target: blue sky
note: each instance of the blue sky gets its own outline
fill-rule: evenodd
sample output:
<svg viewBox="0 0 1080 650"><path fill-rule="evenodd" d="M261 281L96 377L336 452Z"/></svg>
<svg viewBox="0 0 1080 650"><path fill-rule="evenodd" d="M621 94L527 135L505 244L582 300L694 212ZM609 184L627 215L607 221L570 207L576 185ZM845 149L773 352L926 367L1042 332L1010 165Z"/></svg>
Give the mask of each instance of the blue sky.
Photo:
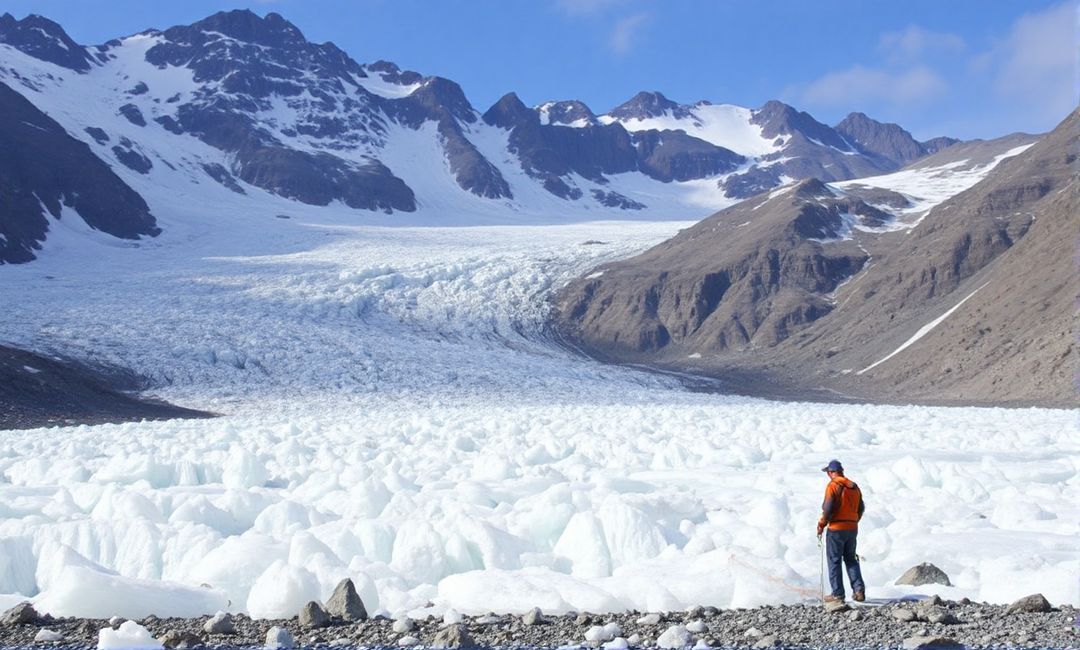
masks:
<svg viewBox="0 0 1080 650"><path fill-rule="evenodd" d="M658 90L681 103L705 99L754 107L777 97L831 124L857 109L884 121L897 121L918 136L993 137L1014 131L1048 131L1077 104L1077 1L949 0L888 2L851 1L597 0L271 0L227 2L208 0L0 0L0 9L20 17L34 11L60 22L76 41L90 45L147 28L189 23L218 10L247 7L261 14L278 11L315 41L333 41L361 63L387 58L408 69L448 77L460 83L473 104L482 111L511 89L530 105L550 99L582 99L599 114L642 90Z"/></svg>

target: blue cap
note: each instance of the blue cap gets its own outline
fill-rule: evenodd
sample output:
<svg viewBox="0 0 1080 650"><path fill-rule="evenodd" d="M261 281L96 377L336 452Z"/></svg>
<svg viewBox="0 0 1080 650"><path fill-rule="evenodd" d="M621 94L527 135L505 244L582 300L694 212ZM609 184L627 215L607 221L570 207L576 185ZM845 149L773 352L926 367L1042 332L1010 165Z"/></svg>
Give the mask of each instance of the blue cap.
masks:
<svg viewBox="0 0 1080 650"><path fill-rule="evenodd" d="M834 459L830 460L827 466L823 467L821 471L826 472L843 472L843 467L839 460Z"/></svg>

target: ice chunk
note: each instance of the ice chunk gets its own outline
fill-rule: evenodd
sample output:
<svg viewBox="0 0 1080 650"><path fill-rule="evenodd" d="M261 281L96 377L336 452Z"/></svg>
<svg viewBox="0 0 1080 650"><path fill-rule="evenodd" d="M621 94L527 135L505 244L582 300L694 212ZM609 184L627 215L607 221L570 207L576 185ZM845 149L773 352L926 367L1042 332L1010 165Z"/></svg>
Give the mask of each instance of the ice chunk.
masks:
<svg viewBox="0 0 1080 650"><path fill-rule="evenodd" d="M319 600L321 593L320 585L314 574L302 567L293 566L281 560L277 560L262 573L252 586L246 605L247 612L254 618L271 619L283 619L293 617L307 603L314 600Z"/></svg>
<svg viewBox="0 0 1080 650"><path fill-rule="evenodd" d="M99 631L98 650L120 650L124 649L139 650L158 650L163 649L163 645L154 638L147 629L133 621L129 620L121 624L118 629L104 628Z"/></svg>
<svg viewBox="0 0 1080 650"><path fill-rule="evenodd" d="M165 581L128 578L109 571L66 549L51 567L42 571L46 587L36 600L35 605L40 611L56 615L90 618L107 618L114 615L135 619L140 619L152 614L160 616L193 617L209 614L226 607L227 599L225 594L218 590L191 586Z"/></svg>

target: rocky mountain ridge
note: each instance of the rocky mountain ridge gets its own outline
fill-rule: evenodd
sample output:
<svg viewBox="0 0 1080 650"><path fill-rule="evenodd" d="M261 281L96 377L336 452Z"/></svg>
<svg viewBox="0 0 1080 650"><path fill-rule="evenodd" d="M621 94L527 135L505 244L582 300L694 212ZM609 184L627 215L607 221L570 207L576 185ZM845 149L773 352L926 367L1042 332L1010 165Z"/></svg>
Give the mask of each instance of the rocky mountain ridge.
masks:
<svg viewBox="0 0 1080 650"><path fill-rule="evenodd" d="M483 213L493 222L526 212L572 218L643 214L690 219L791 179L812 177L838 181L897 169L895 161L852 145L840 132L787 105L774 101L754 110L705 102L681 106L657 92L640 94L605 115L597 115L581 101L550 102L528 108L512 92L481 114L454 81L403 70L386 61L360 65L332 43L313 43L278 13L220 12L192 24L144 32L91 47L78 46L57 24L35 14L19 20L7 13L0 20L0 84L20 95L77 139L82 141L158 214L169 207L156 196L197 191L210 205L231 194L285 212L289 202L404 215L450 204L460 214ZM30 218L21 214L3 217L7 233L19 232L20 258L5 254L0 261L23 261L41 247L45 234L13 223Z"/></svg>
<svg viewBox="0 0 1080 650"><path fill-rule="evenodd" d="M735 384L763 382L799 393L830 391L835 395L928 403L1077 405L1074 325L1080 284L1074 258L1080 215L1076 182L1080 110L1039 141L1013 147L1020 136L1005 137L995 150L1009 149L985 162L985 177L920 211L920 199L889 188L932 187L941 169L954 169L965 161L913 166L895 174L832 185L810 179L754 197L720 212L634 258L602 266L568 285L555 300L555 328L571 343L601 358L727 377ZM973 157L994 143L983 143L968 152Z"/></svg>

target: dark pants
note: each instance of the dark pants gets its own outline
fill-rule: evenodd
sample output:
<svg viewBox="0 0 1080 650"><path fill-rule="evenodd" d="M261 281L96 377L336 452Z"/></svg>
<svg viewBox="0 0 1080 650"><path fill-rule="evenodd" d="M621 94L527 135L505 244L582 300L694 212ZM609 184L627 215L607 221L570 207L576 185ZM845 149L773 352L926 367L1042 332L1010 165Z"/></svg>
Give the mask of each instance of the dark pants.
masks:
<svg viewBox="0 0 1080 650"><path fill-rule="evenodd" d="M828 573L833 596L843 598L845 594L841 566L841 561L845 564L853 592L866 592L856 551L857 530L829 530L826 539L826 549Z"/></svg>

